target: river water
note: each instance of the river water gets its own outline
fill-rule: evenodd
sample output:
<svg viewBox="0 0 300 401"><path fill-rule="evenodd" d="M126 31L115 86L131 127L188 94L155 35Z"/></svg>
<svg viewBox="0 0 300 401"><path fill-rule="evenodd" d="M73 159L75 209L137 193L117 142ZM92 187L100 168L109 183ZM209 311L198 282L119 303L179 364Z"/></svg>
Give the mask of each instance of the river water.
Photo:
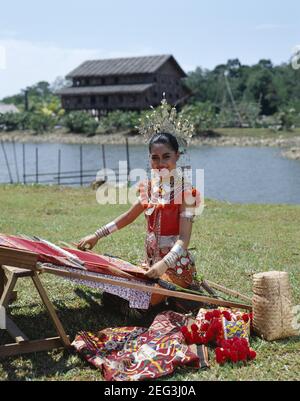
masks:
<svg viewBox="0 0 300 401"><path fill-rule="evenodd" d="M184 164L190 164L193 169L204 169L204 181L205 197L231 202L246 203L289 204L300 204L300 161L289 160L281 157L279 148L237 147L207 147L190 147L189 152L189 157L185 157ZM61 184L80 185L79 177L68 178L63 172L80 171L80 145L62 144L36 144L26 143L25 148L25 161L26 173L33 176L25 178L27 182L36 182L36 148L38 148L38 173L53 173L49 176L39 176L39 182L50 181L57 177L58 165L58 150L61 149ZM103 167L102 150L100 145L82 145L82 166L86 176L83 181L88 184L95 179L95 172ZM16 144L16 165L12 143L4 143L12 180L17 183L19 174L19 180L23 183L23 144ZM124 145L105 145L106 167L114 169L118 167L119 160L126 160L126 149ZM148 168L148 155L146 146L130 146L130 168ZM0 148L0 183L6 183L11 182L2 147Z"/></svg>

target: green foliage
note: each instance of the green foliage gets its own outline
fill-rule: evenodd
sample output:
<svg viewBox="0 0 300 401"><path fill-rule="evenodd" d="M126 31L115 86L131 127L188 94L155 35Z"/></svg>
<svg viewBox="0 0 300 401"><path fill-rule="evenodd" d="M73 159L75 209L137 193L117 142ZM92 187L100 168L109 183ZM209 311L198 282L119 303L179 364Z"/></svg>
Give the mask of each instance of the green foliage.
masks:
<svg viewBox="0 0 300 401"><path fill-rule="evenodd" d="M29 113L22 112L18 113L9 112L9 113L0 114L0 130L5 131L23 130L28 129L30 126L30 117Z"/></svg>
<svg viewBox="0 0 300 401"><path fill-rule="evenodd" d="M13 96L5 97L1 102L8 104L13 104L18 107L18 110L25 111L25 93L27 90L28 98L28 111L34 112L39 110L46 105L55 105L56 108L61 108L60 98L54 94L54 91L61 87L63 81L57 78L53 84L53 85L45 81L38 82L37 84L28 87L20 92L20 93Z"/></svg>
<svg viewBox="0 0 300 401"><path fill-rule="evenodd" d="M241 123L243 127L250 127L254 128L259 126L259 117L261 109L259 103L242 101L236 104L236 108L230 105L223 107L220 111L217 118L218 126L222 128L233 127L241 127Z"/></svg>
<svg viewBox="0 0 300 401"><path fill-rule="evenodd" d="M251 99L254 101L259 101L261 105L263 114L267 115L271 115L278 111L280 101L274 81L274 77L271 70L267 69L260 68L253 72L247 83L247 88L245 92L246 98L250 100Z"/></svg>
<svg viewBox="0 0 300 401"><path fill-rule="evenodd" d="M87 113L85 112L78 111L76 112L72 112L67 114L63 120L63 124L68 128L71 133L86 134L94 135L96 132L99 124L98 123L95 119Z"/></svg>
<svg viewBox="0 0 300 401"><path fill-rule="evenodd" d="M181 113L183 117L187 119L194 125L196 134L201 134L201 132L205 132L211 130L217 126L217 120L216 111L213 105L209 102L204 103L196 102L197 103L187 105L183 109Z"/></svg>
<svg viewBox="0 0 300 401"><path fill-rule="evenodd" d="M241 125L240 118L242 121L244 126L257 127L258 125L258 119L260 112L260 107L258 103L242 101L236 104L237 112L232 105L226 106L219 110L210 102L198 102L190 104L184 107L181 113L192 122L195 127L195 132L201 135L202 133L206 134L215 129L221 127L221 128L232 127L238 127Z"/></svg>
<svg viewBox="0 0 300 401"><path fill-rule="evenodd" d="M134 130L139 123L139 113L134 111L130 112L121 111L117 110L107 114L106 116L101 117L100 122L100 129L107 133L111 133L116 132L122 130Z"/></svg>
<svg viewBox="0 0 300 401"><path fill-rule="evenodd" d="M50 131L53 130L57 122L57 120L56 116L43 113L44 112L37 112L35 113L31 113L30 118L30 128L37 134L42 134Z"/></svg>
<svg viewBox="0 0 300 401"><path fill-rule="evenodd" d="M284 108L281 110L276 114L277 130L284 130L288 131L293 129L298 121L299 121L299 115L294 108Z"/></svg>
<svg viewBox="0 0 300 401"><path fill-rule="evenodd" d="M242 65L238 59L230 60L225 64L218 65L212 70L205 70L198 67L195 71L191 72L186 80L186 85L194 92L194 101L210 102L221 110L227 108L232 106L232 104L226 83L224 73L226 72L229 85L236 103L247 102L245 103L260 104L260 115L273 115L279 111L288 104L292 107L291 103L296 103L300 101L300 70L294 70L290 64L285 63L275 67L270 60L261 60L256 64L252 66Z"/></svg>
<svg viewBox="0 0 300 401"><path fill-rule="evenodd" d="M55 126L59 121L60 113L56 114L47 108L45 107L41 109L34 112L5 113L0 115L0 130L9 132L19 130L33 130L37 134L41 134L53 130Z"/></svg>
<svg viewBox="0 0 300 401"><path fill-rule="evenodd" d="M229 105L222 108L218 116L218 123L221 128L238 127L240 124L238 117L238 116L231 106L230 107Z"/></svg>
<svg viewBox="0 0 300 401"><path fill-rule="evenodd" d="M258 122L259 116L261 112L261 106L259 102L249 102L244 100L237 104L237 108L241 117L242 121L243 121L249 126L253 128L258 126Z"/></svg>
<svg viewBox="0 0 300 401"><path fill-rule="evenodd" d="M9 131L13 131L17 129L18 129L19 123L18 113L16 113L8 112L10 113L0 114L0 129L2 130Z"/></svg>

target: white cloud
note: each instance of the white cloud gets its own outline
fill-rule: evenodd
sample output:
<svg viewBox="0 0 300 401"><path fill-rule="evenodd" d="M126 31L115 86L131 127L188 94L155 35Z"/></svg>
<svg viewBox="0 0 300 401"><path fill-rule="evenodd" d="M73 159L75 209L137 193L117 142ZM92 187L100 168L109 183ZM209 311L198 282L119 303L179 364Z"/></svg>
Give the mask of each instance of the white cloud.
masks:
<svg viewBox="0 0 300 401"><path fill-rule="evenodd" d="M51 83L59 76L65 77L71 71L84 61L92 59L127 57L161 54L164 53L156 48L144 47L137 45L133 46L129 49L115 50L108 51L103 49L71 48L66 48L60 47L52 43L42 42L32 42L9 37L2 35L0 30L0 50L2 49L0 56L5 54L5 66L3 61L2 64L3 70L0 65L0 100L6 96L17 94L23 89L40 81L47 81ZM184 69L187 71L193 70L194 66L185 64Z"/></svg>
<svg viewBox="0 0 300 401"><path fill-rule="evenodd" d="M135 52L106 52L101 49L76 49L62 48L50 43L31 42L23 40L17 40L12 38L0 40L0 47L5 55L5 68L0 70L0 99L6 96L18 93L23 89L42 80L53 82L57 76L64 76L79 65L82 62L91 59L130 56L135 55L146 54L150 49L141 49Z"/></svg>

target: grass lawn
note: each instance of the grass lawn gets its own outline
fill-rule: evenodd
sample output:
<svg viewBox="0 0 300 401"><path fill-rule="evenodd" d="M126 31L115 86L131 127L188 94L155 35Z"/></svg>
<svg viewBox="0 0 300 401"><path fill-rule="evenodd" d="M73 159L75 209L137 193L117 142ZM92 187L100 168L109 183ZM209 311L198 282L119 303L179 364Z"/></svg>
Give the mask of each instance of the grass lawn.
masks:
<svg viewBox="0 0 300 401"><path fill-rule="evenodd" d="M251 295L252 273L271 270L289 271L295 305L300 303L300 206L274 205L240 205L207 200L204 214L195 221L190 247L194 247L198 269L206 278ZM100 206L96 201L95 193L89 188L74 189L58 187L0 186L0 232L12 234L23 233L41 236L52 241L75 241L88 234L126 210L128 206ZM204 371L183 369L163 380L300 380L300 336L288 340L267 342L259 338L252 338L251 343L257 354L257 359L246 366L232 365L218 366L214 360L214 351L210 349L211 369ZM43 275L42 280L72 341L78 330L93 330L107 327L137 324L118 316L114 316L101 305L101 294L94 290L74 285L58 277ZM93 369L74 353L58 350L6 359L0 363L0 380L102 380L100 372ZM41 304L30 279L20 279L18 286L18 299L9 309L15 321L31 339L56 335ZM99 242L97 252L114 254L132 262L138 262L143 256L143 247L145 228L143 215L132 225ZM0 345L11 339L5 333L0 332ZM146 325L150 324L153 316L149 316Z"/></svg>
<svg viewBox="0 0 300 401"><path fill-rule="evenodd" d="M300 136L300 128L296 128L290 131L279 131L277 132L267 128L218 128L214 130L221 134L226 137L226 136L231 137L247 137L255 139L278 139L279 137L286 138L286 139L295 137Z"/></svg>

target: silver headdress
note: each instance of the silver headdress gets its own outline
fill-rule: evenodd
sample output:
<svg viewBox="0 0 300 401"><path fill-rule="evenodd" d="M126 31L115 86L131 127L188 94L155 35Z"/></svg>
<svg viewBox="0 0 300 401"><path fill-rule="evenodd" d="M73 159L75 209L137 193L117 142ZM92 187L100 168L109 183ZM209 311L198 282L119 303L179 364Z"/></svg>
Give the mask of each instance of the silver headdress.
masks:
<svg viewBox="0 0 300 401"><path fill-rule="evenodd" d="M168 104L164 92L160 107L159 105L156 109L151 106L151 110L139 120L141 125L138 127L140 134L144 136L146 142L149 142L154 135L158 133L169 133L175 136L179 145L179 152L183 154L185 152L189 142L193 135L194 131L194 126L185 118L177 112L176 108Z"/></svg>

